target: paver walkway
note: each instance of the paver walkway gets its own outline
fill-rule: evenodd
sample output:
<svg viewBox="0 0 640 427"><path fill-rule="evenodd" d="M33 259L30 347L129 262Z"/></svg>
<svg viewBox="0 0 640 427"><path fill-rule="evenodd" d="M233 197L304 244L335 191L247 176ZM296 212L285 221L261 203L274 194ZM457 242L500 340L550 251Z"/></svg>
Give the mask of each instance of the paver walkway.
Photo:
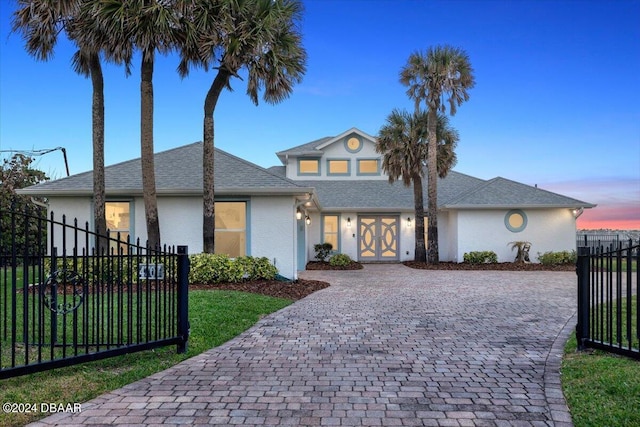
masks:
<svg viewBox="0 0 640 427"><path fill-rule="evenodd" d="M339 272L304 272L303 277L328 281L333 285L265 318L248 331L225 344L164 371L83 404L81 414L56 414L37 423L43 425L123 424L128 425L178 424L259 425L309 425L540 426L571 426L571 422L560 388L558 369L564 340L573 326L576 274L571 272L421 271L398 265L367 265L364 270Z"/></svg>

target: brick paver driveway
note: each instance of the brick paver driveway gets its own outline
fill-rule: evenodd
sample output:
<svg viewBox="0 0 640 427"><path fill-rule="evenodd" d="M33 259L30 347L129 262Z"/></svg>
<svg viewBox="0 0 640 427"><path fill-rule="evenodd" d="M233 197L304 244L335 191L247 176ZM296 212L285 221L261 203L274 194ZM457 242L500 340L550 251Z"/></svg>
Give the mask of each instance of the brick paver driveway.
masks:
<svg viewBox="0 0 640 427"><path fill-rule="evenodd" d="M562 345L573 324L576 274L571 272L523 272L419 271L399 265L367 265L364 270L339 272L304 272L304 278L326 280L333 285L265 318L238 338L167 370L83 404L81 414L58 414L41 421L45 424L123 424L316 425L571 426L560 388L558 371Z"/></svg>

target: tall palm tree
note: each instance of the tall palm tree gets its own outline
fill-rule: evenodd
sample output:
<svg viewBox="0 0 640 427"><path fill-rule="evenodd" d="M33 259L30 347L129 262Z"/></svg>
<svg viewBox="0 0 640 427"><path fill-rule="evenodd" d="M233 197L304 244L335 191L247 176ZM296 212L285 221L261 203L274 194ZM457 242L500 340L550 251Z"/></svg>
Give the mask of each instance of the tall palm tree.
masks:
<svg viewBox="0 0 640 427"><path fill-rule="evenodd" d="M458 106L469 98L468 92L475 84L473 73L469 58L464 50L445 45L430 48L426 53L418 52L411 54L406 65L402 69L400 75L400 82L408 87L407 92L410 99L414 100L416 115L420 110L420 106L424 101L428 114L428 144L429 148L427 161L428 187L427 191L428 199L428 240L427 263L439 263L437 211L437 159L436 152L437 142L436 127L438 112L446 112L448 102L450 115L455 115Z"/></svg>
<svg viewBox="0 0 640 427"><path fill-rule="evenodd" d="M104 159L104 85L99 52L101 46L81 40L80 26L88 26L87 17L81 13L82 6L87 4L87 0L61 0L57 1L33 0L18 0L16 9L13 14L12 29L20 33L25 41L27 52L39 60L48 60L52 58L59 34L62 32L79 47L72 60L74 70L79 74L92 79L92 124L94 223L95 231L98 236L106 236ZM100 237L96 243L98 251L106 246Z"/></svg>
<svg viewBox="0 0 640 427"><path fill-rule="evenodd" d="M423 263L426 259L426 251L424 235L424 218L423 179L425 172L425 166L428 155L427 135L428 123L428 114L422 111L417 114L410 114L403 110L394 110L387 118L385 125L380 129L376 145L376 152L383 154L382 167L389 177L391 184L400 178L406 186L413 184L415 217L414 226L415 240L414 261ZM450 126L447 117L442 114L438 114L437 127L437 168L439 177L444 178L456 163L455 148L459 138L457 131Z"/></svg>
<svg viewBox="0 0 640 427"><path fill-rule="evenodd" d="M154 62L156 51L164 54L174 48L178 27L178 0L111 0L93 3L89 12L95 17L101 33L109 34L109 42L105 48L107 58L124 65L128 74L135 49L141 51L141 82L140 86L141 100L141 168L147 232L147 246L156 248L160 243L160 232L155 179L153 121L154 112L153 91L153 80Z"/></svg>
<svg viewBox="0 0 640 427"><path fill-rule="evenodd" d="M180 73L183 77L188 75L191 66L217 70L204 101L203 142L203 252L213 253L215 244L214 137L214 112L223 89L232 90L230 84L232 77L241 78L239 72L246 72L247 86L246 92L254 104L258 105L260 91L265 102L273 104L281 102L291 94L294 84L300 82L306 70L306 52L302 45L302 37L298 29L298 22L301 18L303 4L298 0L222 0L217 2L199 1L184 1L181 16L185 18L181 24L182 34Z"/></svg>

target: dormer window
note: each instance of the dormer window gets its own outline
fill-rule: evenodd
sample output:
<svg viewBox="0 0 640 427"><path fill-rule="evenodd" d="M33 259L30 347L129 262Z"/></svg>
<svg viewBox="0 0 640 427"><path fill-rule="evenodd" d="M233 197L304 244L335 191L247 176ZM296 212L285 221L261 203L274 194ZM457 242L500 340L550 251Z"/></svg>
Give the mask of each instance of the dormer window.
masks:
<svg viewBox="0 0 640 427"><path fill-rule="evenodd" d="M350 159L327 159L327 174L331 176L346 176L350 175Z"/></svg>
<svg viewBox="0 0 640 427"><path fill-rule="evenodd" d="M379 159L357 159L357 175L380 175L379 163Z"/></svg>
<svg viewBox="0 0 640 427"><path fill-rule="evenodd" d="M361 139L359 136L352 134L352 135L348 137L345 141L345 148L348 152L352 153L356 153L360 151L362 148L363 144Z"/></svg>
<svg viewBox="0 0 640 427"><path fill-rule="evenodd" d="M298 159L298 175L316 175L314 176L320 175L320 159Z"/></svg>

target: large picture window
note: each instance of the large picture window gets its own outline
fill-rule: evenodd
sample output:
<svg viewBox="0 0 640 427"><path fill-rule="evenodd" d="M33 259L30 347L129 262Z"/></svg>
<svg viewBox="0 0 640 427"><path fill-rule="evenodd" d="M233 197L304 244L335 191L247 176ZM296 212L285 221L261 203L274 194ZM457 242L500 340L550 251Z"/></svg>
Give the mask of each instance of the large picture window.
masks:
<svg viewBox="0 0 640 427"><path fill-rule="evenodd" d="M106 226L109 231L109 237L113 239L117 239L119 235L120 241L125 242L132 235L131 230L131 204L127 201L114 201L112 202L105 202L105 210ZM117 242L113 240L110 241L109 249L112 250L117 251ZM127 247L126 243L121 243L121 247L124 253L127 253Z"/></svg>
<svg viewBox="0 0 640 427"><path fill-rule="evenodd" d="M215 253L220 254L225 254L232 258L246 255L246 215L246 202L215 202Z"/></svg>

